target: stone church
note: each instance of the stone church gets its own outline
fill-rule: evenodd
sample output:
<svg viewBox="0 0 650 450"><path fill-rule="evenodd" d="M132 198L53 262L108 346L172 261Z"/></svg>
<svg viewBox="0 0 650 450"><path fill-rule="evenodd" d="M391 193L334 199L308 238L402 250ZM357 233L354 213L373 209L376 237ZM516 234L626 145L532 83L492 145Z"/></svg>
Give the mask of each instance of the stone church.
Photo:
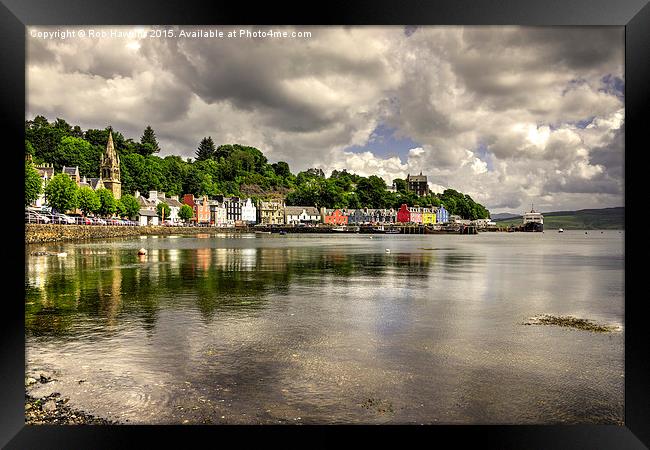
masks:
<svg viewBox="0 0 650 450"><path fill-rule="evenodd" d="M121 199L121 189L120 166L119 157L114 147L112 132L109 131L109 135L106 150L102 157L100 167L100 176L103 186L107 189L111 191L115 199Z"/></svg>

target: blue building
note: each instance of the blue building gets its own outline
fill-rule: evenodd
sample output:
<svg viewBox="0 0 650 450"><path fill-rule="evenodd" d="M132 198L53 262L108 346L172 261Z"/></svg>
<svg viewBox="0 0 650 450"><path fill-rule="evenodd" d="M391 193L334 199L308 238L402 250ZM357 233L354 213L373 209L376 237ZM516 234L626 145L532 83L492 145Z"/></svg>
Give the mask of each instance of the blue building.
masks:
<svg viewBox="0 0 650 450"><path fill-rule="evenodd" d="M447 210L441 205L436 212L436 222L439 223L447 223L449 219L449 215Z"/></svg>

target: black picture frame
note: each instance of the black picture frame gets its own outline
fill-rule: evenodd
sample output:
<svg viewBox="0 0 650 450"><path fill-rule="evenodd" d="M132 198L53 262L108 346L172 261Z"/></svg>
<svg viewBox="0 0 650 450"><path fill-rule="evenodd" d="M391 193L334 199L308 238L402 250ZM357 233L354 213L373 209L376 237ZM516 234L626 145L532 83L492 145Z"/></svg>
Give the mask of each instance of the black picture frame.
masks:
<svg viewBox="0 0 650 450"><path fill-rule="evenodd" d="M650 7L647 0L608 1L604 0L449 0L439 1L339 0L315 3L305 2L295 4L228 2L125 0L0 0L0 62L1 113L5 130L2 142L13 191L22 189L22 175L25 108L25 25L117 24L140 25L154 24L205 25L215 24L386 25L576 25L593 26L612 25L625 26L625 140L626 144L625 175L626 236L625 243L626 296L625 305L625 426L601 425L513 426L343 427L346 432L373 441L382 441L407 434L430 445L449 438L455 447L472 441L489 448L645 448L650 445L650 391L647 386L650 375L648 328L643 322L643 304L647 295L632 298L629 294L638 282L633 275L631 261L642 245L630 245L630 237L638 240L637 226L631 219L631 159L640 171L644 166L647 149L644 132L650 101ZM22 270L24 266L24 226L9 220L4 226L15 253L11 258L5 281L8 285L1 330L2 340L0 367L0 445L10 448L103 448L128 447L139 441L150 446L180 438L187 447L190 440L201 439L216 445L226 435L235 433L239 439L246 440L255 432L267 438L306 437L306 431L321 444L341 440L340 427L301 426L297 427L111 426L25 426L24 421L24 318ZM21 194L7 194L7 213L20 210ZM637 275L644 268L636 266Z"/></svg>

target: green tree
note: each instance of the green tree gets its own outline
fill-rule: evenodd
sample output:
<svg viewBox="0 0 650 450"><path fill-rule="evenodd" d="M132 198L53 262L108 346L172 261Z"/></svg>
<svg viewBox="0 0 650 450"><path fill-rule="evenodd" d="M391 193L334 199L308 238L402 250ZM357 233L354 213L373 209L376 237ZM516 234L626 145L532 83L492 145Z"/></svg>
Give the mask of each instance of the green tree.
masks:
<svg viewBox="0 0 650 450"><path fill-rule="evenodd" d="M139 214L140 206L138 202L134 196L129 194L121 196L120 203L122 204L123 212L122 214L132 219L136 217Z"/></svg>
<svg viewBox="0 0 650 450"><path fill-rule="evenodd" d="M36 201L43 191L42 180L38 172L30 161L25 164L25 206L32 204Z"/></svg>
<svg viewBox="0 0 650 450"><path fill-rule="evenodd" d="M47 204L53 208L56 211L64 213L69 210L75 209L78 204L78 188L75 182L67 174L60 173L53 176L51 180L47 184L45 188L45 196Z"/></svg>
<svg viewBox="0 0 650 450"><path fill-rule="evenodd" d="M80 188L78 194L78 206L82 211L85 215L92 214L98 212L101 206L100 200L96 192L90 187L85 186Z"/></svg>
<svg viewBox="0 0 650 450"><path fill-rule="evenodd" d="M287 163L283 161L280 161L271 165L276 175L281 176L279 177L285 178L291 175L290 169L288 163Z"/></svg>
<svg viewBox="0 0 650 450"><path fill-rule="evenodd" d="M84 139L72 136L64 136L58 145L52 161L56 167L61 166L79 166L80 176L98 176L102 150L94 147Z"/></svg>
<svg viewBox="0 0 650 450"><path fill-rule="evenodd" d="M179 218L186 222L191 219L194 215L193 209L188 205L184 204L180 209L179 214Z"/></svg>
<svg viewBox="0 0 650 450"><path fill-rule="evenodd" d="M211 137L209 136L203 138L200 143L198 148L196 151L196 161L202 161L214 158L216 150L215 145Z"/></svg>
<svg viewBox="0 0 650 450"><path fill-rule="evenodd" d="M407 192L407 184L406 180L399 178L393 179L393 183L396 187L397 192L403 193Z"/></svg>
<svg viewBox="0 0 650 450"><path fill-rule="evenodd" d="M144 131L140 141L140 149L139 153L145 156L151 155L160 151L160 148L154 131L149 124L144 130Z"/></svg>
<svg viewBox="0 0 650 450"><path fill-rule="evenodd" d="M111 191L105 188L101 188L96 191L99 199L100 205L99 209L97 211L101 216L108 217L112 216L116 211L116 202L114 197Z"/></svg>
<svg viewBox="0 0 650 450"><path fill-rule="evenodd" d="M171 208L166 203L162 202L161 202L156 205L157 214L160 218L164 218L165 220L169 219L169 217L171 213Z"/></svg>

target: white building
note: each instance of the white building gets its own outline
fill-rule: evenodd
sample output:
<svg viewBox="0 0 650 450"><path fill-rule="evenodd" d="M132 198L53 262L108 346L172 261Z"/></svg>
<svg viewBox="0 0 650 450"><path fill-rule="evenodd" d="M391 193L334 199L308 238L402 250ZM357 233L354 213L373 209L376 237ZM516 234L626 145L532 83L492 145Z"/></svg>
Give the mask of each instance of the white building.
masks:
<svg viewBox="0 0 650 450"><path fill-rule="evenodd" d="M241 220L248 224L252 224L256 223L257 215L257 211L256 207L252 202L251 198L248 198L245 203L242 204L241 209Z"/></svg>
<svg viewBox="0 0 650 450"><path fill-rule="evenodd" d="M285 223L287 224L316 223L321 222L321 216L319 212L316 207L300 206L286 206L285 209Z"/></svg>
<svg viewBox="0 0 650 450"><path fill-rule="evenodd" d="M149 209L139 209L138 224L141 226L155 226L159 225L159 220L156 211Z"/></svg>
<svg viewBox="0 0 650 450"><path fill-rule="evenodd" d="M217 200L209 200L210 216L210 222L212 226L219 227L227 227L234 226L234 221L228 221L227 216L227 209L225 203Z"/></svg>
<svg viewBox="0 0 650 450"><path fill-rule="evenodd" d="M136 191L134 196L142 208L152 210L157 214L157 205L160 203L164 203L168 205L170 209L169 215L164 217L165 222L170 221L173 223L181 223L182 221L179 216L180 209L183 205L179 201L178 196L165 197L165 193L160 193L156 191L149 191L149 197L147 198L140 195L139 191Z"/></svg>

